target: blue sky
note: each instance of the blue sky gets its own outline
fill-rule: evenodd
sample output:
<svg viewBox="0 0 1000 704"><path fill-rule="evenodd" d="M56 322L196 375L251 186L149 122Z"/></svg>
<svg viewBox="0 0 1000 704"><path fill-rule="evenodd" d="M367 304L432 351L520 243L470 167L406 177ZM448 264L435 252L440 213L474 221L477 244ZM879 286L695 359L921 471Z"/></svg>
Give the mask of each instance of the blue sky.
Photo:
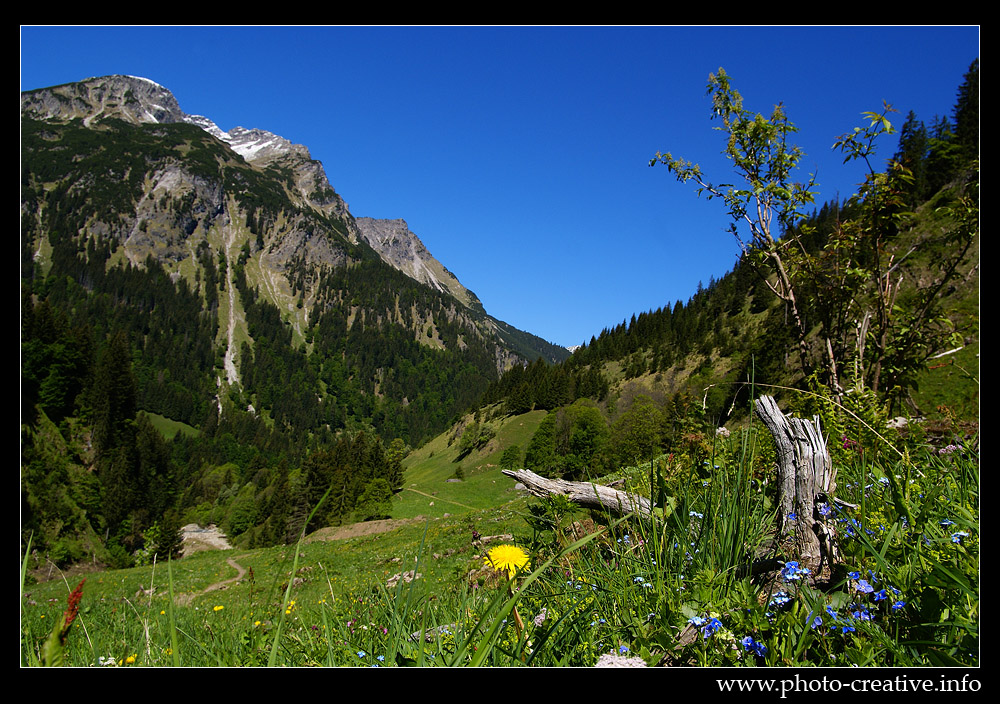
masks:
<svg viewBox="0 0 1000 704"><path fill-rule="evenodd" d="M898 128L910 109L929 126L935 115L951 115L958 86L979 51L980 27L21 27L21 90L27 90L116 73L146 76L171 90L186 113L206 115L226 131L236 126L265 129L308 147L356 217L404 218L430 251L480 297L490 314L560 345L576 345L640 312L687 300L701 283L731 270L739 251L721 202L698 199L692 187L679 184L665 168L647 166L658 149L699 163L714 181L728 181L733 170L721 155L723 136L713 128L706 88L708 75L723 66L750 109L767 114L780 101L799 130L795 142L807 152L801 166L818 175L818 202L850 195L863 173L830 150L835 138L862 123L861 113L892 103ZM898 144L894 136L883 143L879 156L890 157Z"/></svg>

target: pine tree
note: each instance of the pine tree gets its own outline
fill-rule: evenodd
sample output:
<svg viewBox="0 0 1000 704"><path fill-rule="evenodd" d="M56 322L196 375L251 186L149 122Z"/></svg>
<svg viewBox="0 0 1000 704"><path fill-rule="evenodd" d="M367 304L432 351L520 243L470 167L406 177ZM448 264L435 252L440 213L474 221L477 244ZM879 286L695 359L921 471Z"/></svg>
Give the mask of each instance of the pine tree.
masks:
<svg viewBox="0 0 1000 704"><path fill-rule="evenodd" d="M145 414L139 414L136 419L136 449L138 460L136 468L136 482L141 488L141 496L138 497L154 519L162 516L172 502L174 496L173 475L169 447L161 434L153 425Z"/></svg>
<svg viewBox="0 0 1000 704"><path fill-rule="evenodd" d="M103 452L99 467L99 475L101 487L101 512L111 535L116 535L129 516L136 501L135 487L132 478L135 460L126 446L112 448Z"/></svg>
<svg viewBox="0 0 1000 704"><path fill-rule="evenodd" d="M928 163L927 164L928 194L932 195L950 182L958 171L961 163L961 151L956 142L951 122L946 117L936 116L932 124L930 132Z"/></svg>
<svg viewBox="0 0 1000 704"><path fill-rule="evenodd" d="M404 480L404 472L401 464L402 460L406 455L406 449L404 441L400 438L395 438L390 444L385 454L385 458L387 465L386 478L393 493L397 493L402 489Z"/></svg>
<svg viewBox="0 0 1000 704"><path fill-rule="evenodd" d="M93 442L98 458L116 448L123 446L134 446L134 421L137 409L136 386L132 371L131 352L126 333L119 331L113 335L98 362L89 396L93 421Z"/></svg>
<svg viewBox="0 0 1000 704"><path fill-rule="evenodd" d="M909 206L914 207L922 202L927 196L927 163L930 144L926 128L923 122L917 119L915 114L911 109L900 131L899 147L892 160L909 170L912 180L907 186L906 200Z"/></svg>
<svg viewBox="0 0 1000 704"><path fill-rule="evenodd" d="M156 555L159 560L174 559L180 557L183 545L183 533L179 515L174 509L165 513L160 526L160 541L157 546Z"/></svg>
<svg viewBox="0 0 1000 704"><path fill-rule="evenodd" d="M329 499L320 504L333 482L337 461L333 452L322 450L311 452L306 459L302 467L308 506L310 511L314 511L313 518L308 530L314 530L327 525L332 511L332 507Z"/></svg>
<svg viewBox="0 0 1000 704"><path fill-rule="evenodd" d="M388 482L384 479L379 478L372 481L358 499L356 510L356 518L362 521L378 520L390 518L392 506L392 492Z"/></svg>
<svg viewBox="0 0 1000 704"><path fill-rule="evenodd" d="M555 412L550 412L540 424L526 450L524 460L525 467L543 476L550 477L558 477L560 472L558 459L556 453L556 433Z"/></svg>
<svg viewBox="0 0 1000 704"><path fill-rule="evenodd" d="M504 450L499 463L502 469L514 470L519 468L522 463L522 453L519 446L515 445L511 445Z"/></svg>
<svg viewBox="0 0 1000 704"><path fill-rule="evenodd" d="M955 128L955 141L965 164L979 157L979 61L977 57L972 63L968 71L964 76L964 80L958 91L958 95L953 115Z"/></svg>

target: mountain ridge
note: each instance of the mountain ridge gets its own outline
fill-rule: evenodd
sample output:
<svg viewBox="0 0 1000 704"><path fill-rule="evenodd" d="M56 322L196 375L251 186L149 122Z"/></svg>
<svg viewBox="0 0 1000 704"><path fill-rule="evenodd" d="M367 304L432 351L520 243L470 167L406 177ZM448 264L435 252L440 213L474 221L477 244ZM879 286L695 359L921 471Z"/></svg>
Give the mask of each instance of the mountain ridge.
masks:
<svg viewBox="0 0 1000 704"><path fill-rule="evenodd" d="M21 112L45 120L70 120L80 117L87 126L104 117L119 117L135 124L162 124L183 123L195 125L226 144L248 163L264 168L293 161L295 191L301 202L326 214L343 218L348 228L348 237L355 244L362 237L386 262L420 282L452 295L468 307L485 312L479 299L461 284L457 277L433 257L419 238L406 227L404 220L360 219L368 226L361 232L347 205L331 186L320 162L312 159L308 148L263 129L238 126L226 132L207 116L184 113L170 90L150 79L136 76L115 75L90 78L80 82L28 91L21 95ZM390 238L381 230L395 226Z"/></svg>
<svg viewBox="0 0 1000 704"><path fill-rule="evenodd" d="M393 415L412 415L431 398L452 399L433 412L438 424L484 389L488 381L508 368L543 357L551 362L566 358L569 352L489 316L476 296L433 256L401 220L356 219L307 148L262 129L237 127L224 133L209 117L184 114L171 92L152 80L128 76L111 76L21 93L23 272L43 291L56 271L95 295L119 266L162 271L173 283L197 294L215 323L214 404L221 414L229 398L241 407L272 413L275 394L297 393L301 398L287 412L321 420L336 403L334 428L375 414L396 431L406 421L419 437L433 429L415 421L392 420ZM294 350L333 356L328 362L312 362L295 384L317 387L310 397L288 380ZM437 364L455 368L444 374L429 371ZM280 364L270 356L289 357Z"/></svg>

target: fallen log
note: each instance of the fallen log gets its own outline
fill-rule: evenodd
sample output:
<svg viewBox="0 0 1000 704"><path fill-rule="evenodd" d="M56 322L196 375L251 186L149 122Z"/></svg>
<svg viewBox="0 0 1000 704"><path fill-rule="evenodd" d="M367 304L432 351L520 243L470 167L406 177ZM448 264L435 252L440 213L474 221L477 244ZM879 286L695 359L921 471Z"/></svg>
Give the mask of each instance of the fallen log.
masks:
<svg viewBox="0 0 1000 704"><path fill-rule="evenodd" d="M502 470L503 474L523 483L530 493L543 498L552 494L565 495L569 501L588 508L603 508L621 514L635 513L645 516L652 516L652 504L650 500L642 496L613 489L609 487L586 482L577 482L558 479L547 479L527 469Z"/></svg>
<svg viewBox="0 0 1000 704"><path fill-rule="evenodd" d="M848 505L835 497L837 472L831 461L818 416L808 420L785 416L771 396L761 396L755 403L754 410L774 439L777 451L780 514L778 518L778 535L789 535L793 544L788 546L801 565L809 570L813 581L818 580L825 567L827 574L839 558L833 526L823 518L833 502ZM565 495L569 501L587 508L602 508L622 515L632 513L647 517L654 516L652 502L644 497L597 484L545 478L527 469L501 470L503 474L523 483L530 493L541 498L554 494ZM779 569L784 563L772 557L757 560L744 568L755 574Z"/></svg>

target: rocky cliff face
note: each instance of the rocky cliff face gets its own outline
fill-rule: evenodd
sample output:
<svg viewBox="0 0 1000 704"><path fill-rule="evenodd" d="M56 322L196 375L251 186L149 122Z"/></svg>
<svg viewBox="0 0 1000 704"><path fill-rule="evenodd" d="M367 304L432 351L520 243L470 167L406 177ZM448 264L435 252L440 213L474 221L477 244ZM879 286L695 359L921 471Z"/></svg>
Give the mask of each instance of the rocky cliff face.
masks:
<svg viewBox="0 0 1000 704"><path fill-rule="evenodd" d="M106 118L116 118L132 124L193 124L227 145L253 167L293 175L284 185L289 198L298 205L342 221L346 238L354 244L363 239L384 261L417 281L454 297L464 306L482 313L482 304L474 293L465 288L454 274L436 259L403 220L354 219L347 205L330 184L321 163L312 159L308 148L265 130L237 127L225 132L207 117L184 113L171 91L153 81L140 77L116 75L22 93L21 115L43 120L68 121L81 118L88 127ZM126 238L128 257L137 263L151 253L176 262L188 254L182 243L164 233L179 224L189 235L200 225L206 232L228 208L220 189L184 175L182 168L167 168L152 176L137 213L136 224L144 223L144 229L135 228ZM305 251L310 259L322 264L342 263L343 257L289 227L282 242L268 248L273 265ZM184 223L176 223L174 215L161 213L156 206L164 202L164 196L191 199L194 212L216 216L206 219L187 216Z"/></svg>
<svg viewBox="0 0 1000 704"><path fill-rule="evenodd" d="M100 78L92 78L79 82L21 93L21 113L39 119L50 119L62 121L82 118L86 125L102 117L115 117L134 124L183 122L185 117L172 93L162 86L148 79L130 76L109 76Z"/></svg>
<svg viewBox="0 0 1000 704"><path fill-rule="evenodd" d="M361 217L355 220L361 236L386 262L414 279L456 298L464 305L475 310L482 310L482 304L474 293L463 286L454 274L431 255L417 235L410 231L404 219L377 219Z"/></svg>
<svg viewBox="0 0 1000 704"><path fill-rule="evenodd" d="M207 117L184 113L170 90L150 80L134 76L116 75L22 93L21 115L43 120L67 121L81 118L86 126L107 118L116 118L132 124L193 124L227 145L253 167L293 175L283 186L293 203L343 221L346 239L355 243L363 239L384 261L417 281L455 297L462 305L481 312L483 306L475 294L464 287L455 275L436 259L403 220L354 219L347 205L330 184L320 161L313 160L307 148L265 130L237 127L225 132ZM158 248L157 255L176 261L186 255L185 248L162 233L177 224L155 208L165 198L192 198L195 211L222 216L227 208L219 189L182 175L180 169L166 169L152 176L136 217L146 228L129 233L126 244L132 261L139 261ZM295 228L289 228L289 240L271 248L271 254L289 258L304 248L322 264L334 264L343 259L295 234ZM190 216L180 226L190 234L198 225ZM217 221L213 218L201 224L206 231Z"/></svg>

